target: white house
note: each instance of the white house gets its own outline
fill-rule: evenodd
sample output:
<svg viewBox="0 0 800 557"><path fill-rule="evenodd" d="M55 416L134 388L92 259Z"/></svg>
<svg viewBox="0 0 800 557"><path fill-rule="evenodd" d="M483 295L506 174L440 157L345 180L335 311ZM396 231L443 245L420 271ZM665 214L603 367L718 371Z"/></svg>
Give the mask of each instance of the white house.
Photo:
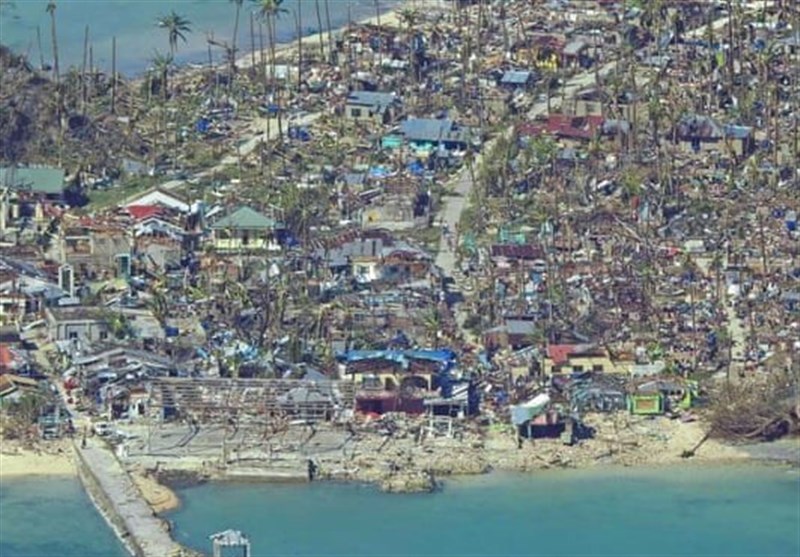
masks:
<svg viewBox="0 0 800 557"><path fill-rule="evenodd" d="M180 197L168 191L159 188L155 188L142 193L126 200L123 207L142 206L161 206L178 211L182 213L190 213L190 204Z"/></svg>

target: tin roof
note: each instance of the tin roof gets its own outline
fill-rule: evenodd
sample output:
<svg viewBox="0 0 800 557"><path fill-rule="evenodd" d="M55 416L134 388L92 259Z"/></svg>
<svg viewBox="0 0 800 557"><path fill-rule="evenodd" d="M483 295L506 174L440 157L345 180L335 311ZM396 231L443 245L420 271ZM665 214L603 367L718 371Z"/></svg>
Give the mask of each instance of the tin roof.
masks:
<svg viewBox="0 0 800 557"><path fill-rule="evenodd" d="M249 207L243 206L232 213L221 219L210 227L215 230L226 229L255 230L272 229L280 228L281 225L274 220Z"/></svg>
<svg viewBox="0 0 800 557"><path fill-rule="evenodd" d="M64 187L65 171L62 169L47 167L33 168L18 168L0 167L0 185L20 190L29 190L33 192L48 195L62 194Z"/></svg>
<svg viewBox="0 0 800 557"><path fill-rule="evenodd" d="M511 70L504 73L501 79L501 83L506 84L517 85L526 84L531 78L532 72L528 71L516 70Z"/></svg>

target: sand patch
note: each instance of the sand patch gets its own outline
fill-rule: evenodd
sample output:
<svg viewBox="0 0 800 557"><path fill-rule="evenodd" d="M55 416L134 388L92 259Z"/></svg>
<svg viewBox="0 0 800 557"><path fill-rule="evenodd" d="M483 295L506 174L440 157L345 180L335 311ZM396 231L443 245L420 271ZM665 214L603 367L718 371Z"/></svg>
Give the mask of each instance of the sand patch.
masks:
<svg viewBox="0 0 800 557"><path fill-rule="evenodd" d="M152 476L140 470L133 470L130 475L133 481L152 510L158 514L173 510L180 506L180 501L177 495L169 488L161 484Z"/></svg>
<svg viewBox="0 0 800 557"><path fill-rule="evenodd" d="M4 440L0 446L0 478L5 479L12 477L27 476L74 476L77 472L72 445L68 442L62 442L54 441L38 449L26 449L10 444Z"/></svg>

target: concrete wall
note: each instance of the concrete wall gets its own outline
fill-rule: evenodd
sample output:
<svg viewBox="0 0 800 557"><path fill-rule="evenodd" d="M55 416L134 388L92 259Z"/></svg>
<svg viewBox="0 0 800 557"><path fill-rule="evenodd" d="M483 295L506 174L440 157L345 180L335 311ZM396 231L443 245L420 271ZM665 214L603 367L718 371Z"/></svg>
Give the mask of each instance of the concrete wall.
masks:
<svg viewBox="0 0 800 557"><path fill-rule="evenodd" d="M55 340L70 340L72 333L78 338L85 338L93 342L104 340L104 334L110 337L111 333L109 328L103 321L84 320L79 321L74 321L56 322L51 329L51 337Z"/></svg>
<svg viewBox="0 0 800 557"><path fill-rule="evenodd" d="M156 516L116 457L102 441L96 438L89 438L86 448L75 446L78 473L82 483L93 503L131 554L136 557L195 557L201 555L194 551L184 548L171 539L165 527L163 519Z"/></svg>
<svg viewBox="0 0 800 557"><path fill-rule="evenodd" d="M113 504L100 485L99 481L84 458L80 450L76 448L76 461L79 478L86 492L101 515L106 521L129 552L136 557L143 557L144 553L127 530L123 519L116 512Z"/></svg>

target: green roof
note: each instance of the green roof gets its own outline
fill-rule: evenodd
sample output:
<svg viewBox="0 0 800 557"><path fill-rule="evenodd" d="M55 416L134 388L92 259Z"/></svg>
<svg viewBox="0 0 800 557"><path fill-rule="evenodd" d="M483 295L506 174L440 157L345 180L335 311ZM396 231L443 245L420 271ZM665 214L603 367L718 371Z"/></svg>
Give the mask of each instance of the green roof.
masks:
<svg viewBox="0 0 800 557"><path fill-rule="evenodd" d="M264 230L265 229L275 229L281 227L279 223L272 219L246 206L241 208L221 219L212 225L212 229Z"/></svg>
<svg viewBox="0 0 800 557"><path fill-rule="evenodd" d="M64 184L65 172L63 169L43 167L39 168L18 168L0 167L0 186L21 190L29 190L33 192L49 195L54 195L61 194L64 189Z"/></svg>

